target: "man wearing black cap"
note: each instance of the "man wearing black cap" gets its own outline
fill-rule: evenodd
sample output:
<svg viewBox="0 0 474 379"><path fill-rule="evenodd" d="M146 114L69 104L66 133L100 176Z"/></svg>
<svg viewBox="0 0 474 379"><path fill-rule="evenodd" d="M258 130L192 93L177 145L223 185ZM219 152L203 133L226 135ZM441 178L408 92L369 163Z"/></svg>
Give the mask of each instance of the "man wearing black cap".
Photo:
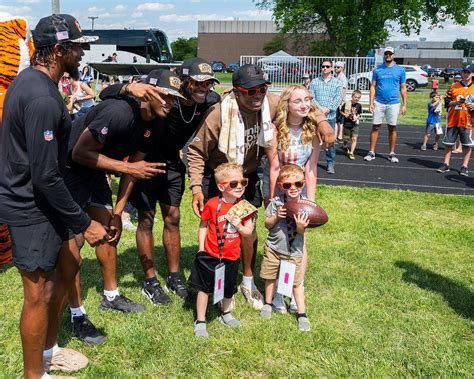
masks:
<svg viewBox="0 0 474 379"><path fill-rule="evenodd" d="M107 239L107 232L100 224L92 220L81 209L69 194L62 177L65 171L68 140L71 128L71 122L63 100L56 87L65 71L78 78L78 68L83 52L81 44L98 38L83 36L77 20L69 15L53 15L40 19L33 35L35 50L31 67L21 72L11 85L6 96L2 127L0 133L0 186L0 221L8 224L13 246L13 260L21 274L24 290L24 300L20 325L20 332L22 340L25 378L49 377L44 370L61 369L54 364L59 360L72 371L85 367L88 358L70 349L59 348L56 343L58 325L66 288L76 273L66 270L67 262L63 259L69 250L68 229L81 233L92 246L101 244Z"/></svg>
<svg viewBox="0 0 474 379"><path fill-rule="evenodd" d="M167 304L171 302L170 298L163 290L156 276L154 265L154 246L153 227L156 210L156 203L159 203L164 224L163 233L163 243L167 257L168 273L166 280L166 288L182 298L187 298L188 292L179 274L180 242L180 205L185 186L185 167L181 159L181 152L190 138L195 132L207 109L214 104L220 101L220 96L212 90L214 84L219 82L215 77L210 64L200 58L193 58L183 62L178 72L183 83L180 91L186 98L177 101L166 119L163 137L156 141L154 151L146 156L146 160L153 162L166 162L167 175L160 175L148 181L138 181L135 186L130 196L130 201L134 207L138 209L137 247L145 276L143 293L154 304ZM121 85L114 85L104 90L100 95L102 99L119 96L123 90ZM121 214L127 195L123 190L118 196L118 203L115 209L115 214ZM139 83L126 90L133 95L139 95L142 90ZM122 176L120 189L129 188L131 178L127 176Z"/></svg>
<svg viewBox="0 0 474 379"><path fill-rule="evenodd" d="M146 85L164 88L169 95L162 95L165 105L158 101L140 102L131 97L105 100L95 107L85 116L74 122L69 147L70 155L65 180L71 194L81 207L86 208L92 218L110 227L113 237L106 243L96 248L96 255L100 263L104 285L104 291L100 309L111 309L127 312L140 312L144 310L143 305L133 302L118 291L116 276L116 248L121 232L121 218L112 214L112 194L104 173L117 173L128 174L137 179L149 179L158 174L166 173L160 169L164 164L143 161L144 156L154 148L154 142L162 133L162 120L167 116L174 104L176 98L181 96L178 91L181 85L180 79L174 74L166 70L152 70L145 80ZM76 336L91 344L97 344L105 341L105 337L93 326L81 305L79 275L77 275L75 286L70 290L71 320ZM78 253L69 257L71 266L77 266L81 258ZM127 156L131 156L128 162L123 161Z"/></svg>
<svg viewBox="0 0 474 379"><path fill-rule="evenodd" d="M267 81L261 68L246 63L233 73L233 91L222 100L221 104L217 104L210 108L198 130L188 150L190 185L193 195L193 209L198 217L203 209L205 200L218 195L219 191L215 182L213 171L219 164L227 162L237 163L243 166L245 176L249 179L249 183L245 191L244 198L258 208L262 202L262 197L257 170L265 146L271 142L272 136L271 122L275 118L279 97L272 94L267 94L268 87L271 83ZM253 278L253 270L256 248L256 234L247 239L242 238L243 276L241 290L247 302L251 304L253 308L258 310L263 307L263 298L255 285ZM326 121L319 124L319 130L325 142L333 143L335 138L334 133Z"/></svg>

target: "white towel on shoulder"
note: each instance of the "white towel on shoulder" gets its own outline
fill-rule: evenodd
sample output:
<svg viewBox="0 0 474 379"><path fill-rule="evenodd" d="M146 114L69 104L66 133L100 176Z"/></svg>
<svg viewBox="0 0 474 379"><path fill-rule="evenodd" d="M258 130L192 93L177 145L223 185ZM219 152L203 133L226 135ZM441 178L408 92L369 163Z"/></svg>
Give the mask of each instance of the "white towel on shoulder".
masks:
<svg viewBox="0 0 474 379"><path fill-rule="evenodd" d="M218 149L225 154L229 162L242 165L245 157L245 126L234 93L232 92L221 101L221 127L218 144ZM273 131L271 127L271 119L268 98L265 96L262 106L260 119L262 120L260 127L258 138L258 144L263 147L267 147L270 144L273 137Z"/></svg>

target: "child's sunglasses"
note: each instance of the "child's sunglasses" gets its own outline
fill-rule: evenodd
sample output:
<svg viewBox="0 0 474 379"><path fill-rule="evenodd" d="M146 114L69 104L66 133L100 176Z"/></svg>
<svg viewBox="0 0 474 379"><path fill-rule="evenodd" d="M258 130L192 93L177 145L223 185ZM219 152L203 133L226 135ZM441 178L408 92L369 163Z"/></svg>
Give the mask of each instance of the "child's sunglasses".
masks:
<svg viewBox="0 0 474 379"><path fill-rule="evenodd" d="M279 186L280 185L282 189L287 190L291 189L293 186L298 189L303 187L305 183L305 180L299 180L301 181L289 182L279 182Z"/></svg>
<svg viewBox="0 0 474 379"><path fill-rule="evenodd" d="M217 184L221 185L225 185L233 189L237 188L237 187L240 183L242 187L246 187L248 184L248 179L246 178L242 178L244 179L232 181L226 182L221 182Z"/></svg>
<svg viewBox="0 0 474 379"><path fill-rule="evenodd" d="M267 92L268 87L266 86L256 87L258 88L244 89L246 88L236 86L236 90L237 89L240 91L245 93L246 95L251 97L256 95L257 93L264 94Z"/></svg>

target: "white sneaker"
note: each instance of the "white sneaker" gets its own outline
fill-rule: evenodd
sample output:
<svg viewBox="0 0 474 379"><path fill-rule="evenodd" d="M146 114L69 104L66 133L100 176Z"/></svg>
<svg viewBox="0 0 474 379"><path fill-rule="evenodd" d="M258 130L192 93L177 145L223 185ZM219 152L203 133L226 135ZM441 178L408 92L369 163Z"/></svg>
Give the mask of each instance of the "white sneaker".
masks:
<svg viewBox="0 0 474 379"><path fill-rule="evenodd" d="M243 295L247 303L251 304L252 307L256 310L261 310L263 307L264 303L262 294L255 288L253 291L249 288L241 284L240 288Z"/></svg>
<svg viewBox="0 0 474 379"><path fill-rule="evenodd" d="M128 219L126 220L122 220L122 225L123 229L131 231L134 231L138 228Z"/></svg>
<svg viewBox="0 0 474 379"><path fill-rule="evenodd" d="M375 159L375 153L370 151L369 151L367 155L364 158L365 161L371 161Z"/></svg>
<svg viewBox="0 0 474 379"><path fill-rule="evenodd" d="M275 294L272 301L273 306L272 307L275 311L281 314L285 314L287 313L287 309L286 304L284 300L284 296L278 293L275 293Z"/></svg>
<svg viewBox="0 0 474 379"><path fill-rule="evenodd" d="M388 160L392 163L399 163L399 160L394 153L393 153L389 155Z"/></svg>

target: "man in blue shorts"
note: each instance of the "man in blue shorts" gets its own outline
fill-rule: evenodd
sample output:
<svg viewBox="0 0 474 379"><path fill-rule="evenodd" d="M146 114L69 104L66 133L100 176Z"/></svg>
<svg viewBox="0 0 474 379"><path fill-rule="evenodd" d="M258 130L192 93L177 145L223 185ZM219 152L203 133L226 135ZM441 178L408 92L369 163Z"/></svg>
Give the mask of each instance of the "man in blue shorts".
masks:
<svg viewBox="0 0 474 379"><path fill-rule="evenodd" d="M406 79L405 70L396 64L394 58L394 51L393 47L386 47L384 53L384 63L376 68L373 72L370 93L370 98L369 109L373 116L373 125L370 138L370 149L368 153L364 158L365 161L371 161L375 159L375 149L379 134L379 129L385 117L388 128L389 136L389 148L390 150L388 160L393 163L398 163L399 161L395 153L396 139L397 139L396 128L398 116L401 107L402 114L405 114L407 102ZM402 104L400 104L400 93L402 98Z"/></svg>

